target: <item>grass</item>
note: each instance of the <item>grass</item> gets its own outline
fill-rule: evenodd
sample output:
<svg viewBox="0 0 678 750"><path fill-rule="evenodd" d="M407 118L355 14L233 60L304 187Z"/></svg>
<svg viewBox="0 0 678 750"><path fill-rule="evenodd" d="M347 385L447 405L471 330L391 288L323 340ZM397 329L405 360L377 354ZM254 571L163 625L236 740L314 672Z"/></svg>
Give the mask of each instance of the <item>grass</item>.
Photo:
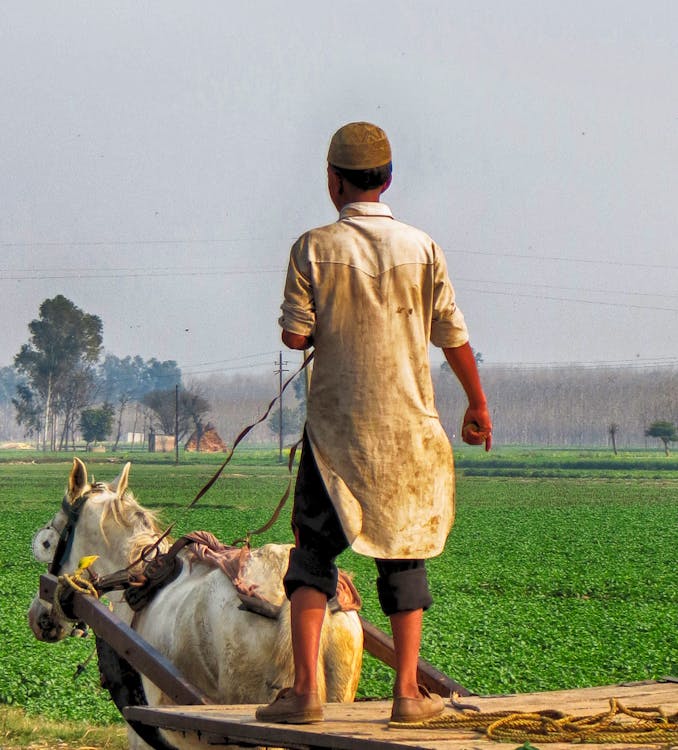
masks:
<svg viewBox="0 0 678 750"><path fill-rule="evenodd" d="M52 721L27 715L23 709L0 705L0 747L4 750L16 750L20 748L32 748L36 750L87 750L92 747L101 750L125 750L128 746L126 729L122 724L104 727L81 721Z"/></svg>
<svg viewBox="0 0 678 750"><path fill-rule="evenodd" d="M611 452L521 450L503 448L486 456L479 451L458 449L458 515L444 554L429 563L429 577L436 602L426 617L421 656L471 690L486 694L579 687L678 675L678 571L674 563L678 540L678 462L645 450L611 459ZM22 747L37 741L36 747L114 747L121 729L119 715L100 687L94 663L75 681L76 665L86 660L94 645L86 639L71 639L55 645L37 643L28 629L25 615L44 567L30 560L30 541L35 531L55 513L64 490L73 456L51 455L41 464L42 454L0 455L0 602L0 706L2 710L3 748ZM179 467L165 456L98 454L84 457L97 479L112 479L125 459L132 458L131 486L141 503L160 512L165 523L177 519L176 534L205 527L227 543L267 521L288 481L287 466L278 462L277 451L244 450L238 453L214 487L191 512L184 509L224 457L182 455ZM346 551L339 564L354 572L367 618L387 630L376 600L373 562ZM381 663L367 656L358 694L378 698L390 694L392 672ZM277 524L256 543L291 540L288 506ZM537 470L568 475L534 477Z"/></svg>

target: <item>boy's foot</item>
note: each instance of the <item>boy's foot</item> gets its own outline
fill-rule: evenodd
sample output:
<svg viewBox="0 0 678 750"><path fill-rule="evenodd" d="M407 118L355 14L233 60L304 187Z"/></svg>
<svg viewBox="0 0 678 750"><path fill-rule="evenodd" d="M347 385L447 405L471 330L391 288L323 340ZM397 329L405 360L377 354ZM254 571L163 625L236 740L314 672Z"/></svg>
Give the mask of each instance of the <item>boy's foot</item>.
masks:
<svg viewBox="0 0 678 750"><path fill-rule="evenodd" d="M290 688L284 688L278 694L271 704L257 708L255 713L256 719L263 722L305 724L323 721L323 708L317 693L298 695Z"/></svg>
<svg viewBox="0 0 678 750"><path fill-rule="evenodd" d="M413 698L399 697L394 698L391 716L391 721L399 723L415 723L437 717L443 713L445 706L443 698L439 695L435 694L430 694L426 688L420 685L419 687L420 697L417 699Z"/></svg>

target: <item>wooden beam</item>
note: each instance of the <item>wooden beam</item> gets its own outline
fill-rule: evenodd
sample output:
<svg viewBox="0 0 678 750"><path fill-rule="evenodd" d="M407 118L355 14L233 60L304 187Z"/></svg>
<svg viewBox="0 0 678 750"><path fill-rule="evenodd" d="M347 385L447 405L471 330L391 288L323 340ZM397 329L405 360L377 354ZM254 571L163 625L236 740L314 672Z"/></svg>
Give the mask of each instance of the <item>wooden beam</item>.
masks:
<svg viewBox="0 0 678 750"><path fill-rule="evenodd" d="M210 703L209 699L198 689L186 680L176 667L159 652L97 599L90 595L81 594L73 591L72 601L69 605L75 617L87 623L100 638L109 643L112 648L136 670L147 677L175 703L181 705L204 705ZM46 574L40 577L40 598L49 602L53 601L57 580L54 575Z"/></svg>
<svg viewBox="0 0 678 750"><path fill-rule="evenodd" d="M208 704L210 699L185 679L175 666L137 633L92 596L80 594L73 591L71 608L75 616L85 622L124 659L136 670L147 677L178 705L193 705ZM418 664L418 681L430 691L446 697L456 692L461 697L473 694L468 690L421 658ZM395 652L392 638L361 616L360 620L363 629L365 650L390 667L395 668ZM57 580L53 575L46 574L40 577L40 597L51 602L54 596Z"/></svg>

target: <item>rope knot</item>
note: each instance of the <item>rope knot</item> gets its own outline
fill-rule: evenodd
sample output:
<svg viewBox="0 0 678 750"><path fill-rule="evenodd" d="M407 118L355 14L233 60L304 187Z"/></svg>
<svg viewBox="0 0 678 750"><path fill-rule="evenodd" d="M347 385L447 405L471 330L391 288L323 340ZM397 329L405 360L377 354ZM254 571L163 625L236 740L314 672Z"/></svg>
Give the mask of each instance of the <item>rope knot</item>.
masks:
<svg viewBox="0 0 678 750"><path fill-rule="evenodd" d="M58 577L53 602L53 612L55 616L66 621L74 623L79 619L73 614L73 597L75 593L78 593L90 595L98 599L99 595L97 590L87 570L77 570L72 574L63 574Z"/></svg>

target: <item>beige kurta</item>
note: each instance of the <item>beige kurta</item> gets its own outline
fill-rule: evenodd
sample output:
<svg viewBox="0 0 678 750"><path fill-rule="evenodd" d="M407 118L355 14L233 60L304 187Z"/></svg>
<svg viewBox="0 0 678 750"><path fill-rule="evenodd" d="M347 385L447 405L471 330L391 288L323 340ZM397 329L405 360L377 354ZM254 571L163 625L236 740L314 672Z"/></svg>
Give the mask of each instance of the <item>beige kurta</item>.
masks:
<svg viewBox="0 0 678 750"><path fill-rule="evenodd" d="M378 558L427 558L440 554L454 519L454 474L452 450L435 409L428 353L429 341L440 347L457 347L469 340L464 319L456 305L442 250L424 232L395 220L387 206L380 203L353 203L344 207L337 222L305 233L292 247L280 324L286 331L314 337L315 357L307 410L307 431L319 469L354 551Z"/></svg>

